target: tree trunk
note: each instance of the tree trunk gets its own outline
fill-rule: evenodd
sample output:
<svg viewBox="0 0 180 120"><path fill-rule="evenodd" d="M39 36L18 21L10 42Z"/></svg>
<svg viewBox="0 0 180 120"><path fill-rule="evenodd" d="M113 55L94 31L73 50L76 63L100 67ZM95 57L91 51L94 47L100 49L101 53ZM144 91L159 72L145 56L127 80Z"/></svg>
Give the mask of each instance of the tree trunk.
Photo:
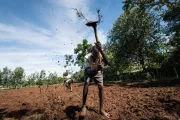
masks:
<svg viewBox="0 0 180 120"><path fill-rule="evenodd" d="M175 67L173 67L176 75L176 79L180 78L179 77L177 71Z"/></svg>
<svg viewBox="0 0 180 120"><path fill-rule="evenodd" d="M142 48L139 48L138 53L139 61L143 69L143 71L145 71L144 58L143 54L142 53Z"/></svg>

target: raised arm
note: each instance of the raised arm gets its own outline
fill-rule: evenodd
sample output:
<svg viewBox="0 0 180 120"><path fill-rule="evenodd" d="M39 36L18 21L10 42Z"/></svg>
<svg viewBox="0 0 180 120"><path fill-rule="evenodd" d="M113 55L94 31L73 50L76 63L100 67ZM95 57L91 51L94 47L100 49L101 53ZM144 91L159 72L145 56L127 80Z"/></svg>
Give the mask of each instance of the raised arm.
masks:
<svg viewBox="0 0 180 120"><path fill-rule="evenodd" d="M100 42L97 42L96 45L101 54L106 65L110 65L108 61L107 57L104 52L103 53L102 47Z"/></svg>

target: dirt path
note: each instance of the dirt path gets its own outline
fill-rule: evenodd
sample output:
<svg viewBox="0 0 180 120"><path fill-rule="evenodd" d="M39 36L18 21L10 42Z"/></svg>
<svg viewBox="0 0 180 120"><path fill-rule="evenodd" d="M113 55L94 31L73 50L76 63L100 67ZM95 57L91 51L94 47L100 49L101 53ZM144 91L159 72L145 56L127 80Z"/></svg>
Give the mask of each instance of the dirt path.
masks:
<svg viewBox="0 0 180 120"><path fill-rule="evenodd" d="M73 86L73 92L67 91L66 88L62 85L42 86L38 88L26 88L6 90L0 90L0 119L5 120L51 120L61 120L78 119L82 98L81 100L82 95L83 83L74 83ZM105 102L104 104L105 110L111 114L111 120L176 120L180 119L180 87L176 86L172 87L153 87L149 88L129 87L123 87L118 84L106 84L104 90L105 88ZM98 89L96 85L90 85L89 90L87 102L88 111L85 119L90 120L101 120L106 118L98 114L99 104L98 93Z"/></svg>

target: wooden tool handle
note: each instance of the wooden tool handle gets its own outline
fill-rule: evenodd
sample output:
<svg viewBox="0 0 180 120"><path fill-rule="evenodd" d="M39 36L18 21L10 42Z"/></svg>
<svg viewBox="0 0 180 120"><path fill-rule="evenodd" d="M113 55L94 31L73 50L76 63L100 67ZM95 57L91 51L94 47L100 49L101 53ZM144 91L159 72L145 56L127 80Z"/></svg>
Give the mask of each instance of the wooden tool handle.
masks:
<svg viewBox="0 0 180 120"><path fill-rule="evenodd" d="M96 29L97 26L96 25L94 26L93 27L96 40L96 42L99 42L97 34L97 27Z"/></svg>

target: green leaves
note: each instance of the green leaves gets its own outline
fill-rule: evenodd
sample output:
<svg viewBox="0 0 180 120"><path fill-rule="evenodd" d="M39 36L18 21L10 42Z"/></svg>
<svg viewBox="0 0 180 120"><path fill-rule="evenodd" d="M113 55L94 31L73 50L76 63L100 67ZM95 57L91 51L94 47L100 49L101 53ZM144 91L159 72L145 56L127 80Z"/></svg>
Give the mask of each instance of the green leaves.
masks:
<svg viewBox="0 0 180 120"><path fill-rule="evenodd" d="M88 40L87 39L83 39L81 44L78 44L76 48L74 50L74 54L76 55L65 55L65 60L66 62L65 67L71 66L73 65L77 65L81 67L82 68L83 68L85 61L85 56L89 53L91 48L92 48L92 45L90 44L88 44ZM72 78L73 76L76 80L80 80L81 78L82 76L83 78L83 71L79 71L79 72L73 74L72 68L70 71L71 71L70 73L72 74Z"/></svg>
<svg viewBox="0 0 180 120"><path fill-rule="evenodd" d="M76 59L75 64L77 64L77 65L82 67L84 64L85 60L85 56L89 53L92 46L91 44L88 44L88 42L85 38L82 42L82 44L78 44L77 46L78 47L74 49L74 53L77 55Z"/></svg>
<svg viewBox="0 0 180 120"><path fill-rule="evenodd" d="M3 82L2 77L3 74L2 73L0 69L0 86L4 84L1 83Z"/></svg>
<svg viewBox="0 0 180 120"><path fill-rule="evenodd" d="M74 48L74 52L76 55L76 60L74 60L73 55L65 55L66 64L65 67L70 66L74 64L74 65L78 64L77 65L82 67L85 61L85 56L90 52L90 48L93 46L90 44L88 44L88 42L85 38L80 45L79 43L75 49Z"/></svg>
<svg viewBox="0 0 180 120"><path fill-rule="evenodd" d="M40 79L43 80L46 78L46 71L45 70L41 70L40 75Z"/></svg>
<svg viewBox="0 0 180 120"><path fill-rule="evenodd" d="M171 38L169 42L169 44L173 47L173 51L171 57L169 61L172 61L168 63L171 64L173 64L177 66L177 62L179 64L180 55L179 57L180 51L180 31L179 33L180 29L180 1L178 1L177 4L173 5L173 7L169 8L166 12L163 18L163 20L167 22L168 24L167 28L167 32L171 34L172 37Z"/></svg>
<svg viewBox="0 0 180 120"><path fill-rule="evenodd" d="M11 78L12 73L11 75L12 71L7 67L5 67L4 69L3 67L2 76L2 85L8 87L9 87L10 83L12 76Z"/></svg>
<svg viewBox="0 0 180 120"><path fill-rule="evenodd" d="M153 48L150 43L154 42L151 36L153 33L154 27L155 27L154 23L154 19L153 15L145 11L143 11L137 7L130 9L129 14L125 13L121 14L120 16L115 22L111 31L110 32L108 37L110 41L109 42L109 48L112 53L111 53L114 57L114 63L120 64L120 69L123 65L127 69L127 65L134 64L140 64L144 69L145 65L145 62L146 58L151 57L147 55L151 52Z"/></svg>
<svg viewBox="0 0 180 120"><path fill-rule="evenodd" d="M16 69L14 71L14 79L13 77L14 82L14 86L17 87L17 85L21 84L22 80L22 79L24 76L24 69L21 67L16 67Z"/></svg>
<svg viewBox="0 0 180 120"><path fill-rule="evenodd" d="M161 10L163 6L165 6L169 8L173 7L176 3L176 0L156 0L158 1L152 0L126 0L122 2L124 3L123 10L128 11L134 7L140 7L140 9L149 9L153 8L156 12L157 11Z"/></svg>
<svg viewBox="0 0 180 120"><path fill-rule="evenodd" d="M16 69L14 71L15 79L21 80L23 77L24 73L24 69L21 67L16 67Z"/></svg>
<svg viewBox="0 0 180 120"><path fill-rule="evenodd" d="M74 63L73 56L74 55L65 55L65 57L66 65L64 67L70 66Z"/></svg>

